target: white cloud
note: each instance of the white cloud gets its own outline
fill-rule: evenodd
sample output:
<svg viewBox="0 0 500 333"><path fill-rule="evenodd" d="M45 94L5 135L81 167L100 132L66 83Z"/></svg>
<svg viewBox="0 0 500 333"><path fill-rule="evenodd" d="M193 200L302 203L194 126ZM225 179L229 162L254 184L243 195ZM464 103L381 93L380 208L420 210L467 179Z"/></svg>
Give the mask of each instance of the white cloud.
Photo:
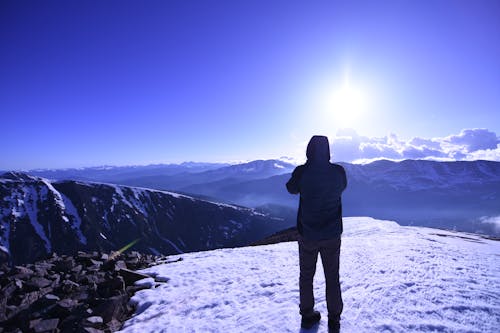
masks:
<svg viewBox="0 0 500 333"><path fill-rule="evenodd" d="M480 218L480 222L482 223L489 224L493 225L494 229L498 232L500 232L500 216L494 216L492 217L484 217Z"/></svg>
<svg viewBox="0 0 500 333"><path fill-rule="evenodd" d="M455 145L461 146L466 149L467 152L473 152L481 150L496 149L498 144L500 141L496 134L486 129L463 129L459 135L455 135L449 136L443 139L443 141Z"/></svg>
<svg viewBox="0 0 500 333"><path fill-rule="evenodd" d="M409 140L400 139L397 135L392 133L383 137L371 137L362 136L352 129L344 129L337 132L336 136L331 139L333 160L349 162L365 162L369 160L384 159L400 160L405 159L455 160L475 160L480 159L500 161L500 139L495 133L485 129L464 129L458 134L435 138L426 138L416 137Z"/></svg>

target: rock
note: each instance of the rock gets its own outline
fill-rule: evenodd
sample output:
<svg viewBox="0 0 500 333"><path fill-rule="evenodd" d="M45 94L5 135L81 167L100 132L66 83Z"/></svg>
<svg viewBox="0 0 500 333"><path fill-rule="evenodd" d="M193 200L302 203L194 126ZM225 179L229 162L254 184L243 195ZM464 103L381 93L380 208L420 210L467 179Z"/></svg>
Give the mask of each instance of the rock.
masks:
<svg viewBox="0 0 500 333"><path fill-rule="evenodd" d="M55 288L55 287L59 285L60 281L61 278L59 274L55 273L55 274L48 275L47 277L51 279L52 281L52 282L51 286Z"/></svg>
<svg viewBox="0 0 500 333"><path fill-rule="evenodd" d="M32 317L45 317L48 312L53 311L53 310L56 304L60 299L59 297L53 294L47 294L42 297L41 297L32 305L30 309L32 313Z"/></svg>
<svg viewBox="0 0 500 333"><path fill-rule="evenodd" d="M64 280L62 283L62 288L63 292L67 293L67 294L71 293L71 292L76 290L79 286L80 285L70 280Z"/></svg>
<svg viewBox="0 0 500 333"><path fill-rule="evenodd" d="M117 253L111 259L108 255L96 252L91 254L81 252L74 256L52 254L51 258L31 264L16 266L12 268L0 266L0 333L27 332L69 332L96 333L113 332L121 329L123 320L130 316L133 309L129 303L130 296L137 291L152 285L152 279L147 275L136 272L126 267L137 269L145 268L156 262L160 258L134 252L122 254ZM134 282L147 278L150 283L133 286Z"/></svg>
<svg viewBox="0 0 500 333"><path fill-rule="evenodd" d="M126 263L127 267L133 268L137 266L139 262L139 258L135 257L134 258L130 258L126 260Z"/></svg>
<svg viewBox="0 0 500 333"><path fill-rule="evenodd" d="M127 269L120 269L118 272L123 278L127 286L129 285L133 285L135 281L142 280L142 279L149 278L150 276L140 273Z"/></svg>
<svg viewBox="0 0 500 333"><path fill-rule="evenodd" d="M106 331L101 330L91 327L83 327L81 330L82 333L103 333Z"/></svg>
<svg viewBox="0 0 500 333"><path fill-rule="evenodd" d="M81 286L83 287L79 287L77 291L76 291L71 294L71 298L78 301L84 301L88 299L90 295L94 290L92 290L85 286Z"/></svg>
<svg viewBox="0 0 500 333"><path fill-rule="evenodd" d="M7 302L7 298L0 297L0 322L2 322L7 319L6 312Z"/></svg>
<svg viewBox="0 0 500 333"><path fill-rule="evenodd" d="M74 267L71 270L71 272L77 274L81 272L83 268L83 266L82 265L78 265Z"/></svg>
<svg viewBox="0 0 500 333"><path fill-rule="evenodd" d="M30 322L30 328L34 330L34 332L38 333L45 332L56 332L57 327L59 323L59 319L57 318L53 318L51 319L39 320L35 320Z"/></svg>
<svg viewBox="0 0 500 333"><path fill-rule="evenodd" d="M52 294L47 294L42 298L48 301L49 302L56 302L60 300L61 299L57 296Z"/></svg>
<svg viewBox="0 0 500 333"><path fill-rule="evenodd" d="M125 284L124 279L122 276L118 275L112 281L111 279L110 287L115 290L119 292L125 292Z"/></svg>
<svg viewBox="0 0 500 333"><path fill-rule="evenodd" d="M23 281L18 279L14 279L14 282L16 286L18 289L22 289L23 287Z"/></svg>
<svg viewBox="0 0 500 333"><path fill-rule="evenodd" d="M55 269L62 272L67 272L71 271L74 267L75 265L75 261L72 257L56 261L55 265Z"/></svg>
<svg viewBox="0 0 500 333"><path fill-rule="evenodd" d="M34 291L32 292L26 293L22 299L21 303L19 304L19 308L23 309L28 307L42 297L42 292L38 291Z"/></svg>
<svg viewBox="0 0 500 333"><path fill-rule="evenodd" d="M82 326L81 322L82 320L82 316L78 314L73 314L66 316L62 321L59 326L59 329L63 332L84 332L82 331L81 330Z"/></svg>
<svg viewBox="0 0 500 333"><path fill-rule="evenodd" d="M121 295L117 296L114 296L106 300L102 303L95 309L94 313L102 317L106 323L109 322L113 319L119 320L123 318L128 311L127 307L128 299L128 295Z"/></svg>
<svg viewBox="0 0 500 333"><path fill-rule="evenodd" d="M121 269L127 269L127 265L126 265L125 261L121 260L118 261L117 260L114 266L114 270L118 270L119 271Z"/></svg>
<svg viewBox="0 0 500 333"><path fill-rule="evenodd" d="M0 299L4 299L2 298L8 299L12 297L12 295L18 288L15 282L16 281L11 281L10 283L3 288L2 289L0 292Z"/></svg>
<svg viewBox="0 0 500 333"><path fill-rule="evenodd" d="M22 273L18 273L11 276L11 278L15 279L19 279L25 281L29 280L33 275L34 274Z"/></svg>
<svg viewBox="0 0 500 333"><path fill-rule="evenodd" d="M64 299L62 300L57 302L55 307L53 311L52 311L55 315L59 317L63 317L68 315L78 306L78 302L76 300L70 299Z"/></svg>
<svg viewBox="0 0 500 333"><path fill-rule="evenodd" d="M22 266L14 266L13 270L14 274L22 274L33 275L34 273L34 271L26 267Z"/></svg>
<svg viewBox="0 0 500 333"><path fill-rule="evenodd" d="M120 330L122 328L123 324L119 321L115 319L112 319L111 321L106 324L106 325L111 332L114 332Z"/></svg>
<svg viewBox="0 0 500 333"><path fill-rule="evenodd" d="M126 287L126 291L129 295L133 295L134 294L138 291L140 290L149 289L149 286L143 285L138 285L140 286L133 285L135 286L128 286Z"/></svg>
<svg viewBox="0 0 500 333"><path fill-rule="evenodd" d="M103 261L98 260L90 259L91 264L94 265L95 265L100 267L103 263Z"/></svg>
<svg viewBox="0 0 500 333"><path fill-rule="evenodd" d="M41 265L36 265L34 268L34 275L41 277L46 276L48 272L46 267Z"/></svg>
<svg viewBox="0 0 500 333"><path fill-rule="evenodd" d="M98 316L92 316L85 319L84 324L88 324L91 326L98 326L104 323L104 321L102 317Z"/></svg>
<svg viewBox="0 0 500 333"><path fill-rule="evenodd" d="M30 288L32 290L38 290L45 287L50 286L52 283L52 281L42 277L33 277L28 281L26 282L26 286Z"/></svg>

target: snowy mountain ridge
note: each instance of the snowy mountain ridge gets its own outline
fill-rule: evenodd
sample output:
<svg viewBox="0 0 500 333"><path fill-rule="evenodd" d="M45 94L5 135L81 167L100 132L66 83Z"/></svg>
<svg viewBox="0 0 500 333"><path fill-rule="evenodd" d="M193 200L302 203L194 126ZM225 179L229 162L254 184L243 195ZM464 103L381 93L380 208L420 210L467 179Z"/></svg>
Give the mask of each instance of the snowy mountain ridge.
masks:
<svg viewBox="0 0 500 333"><path fill-rule="evenodd" d="M399 162L395 162L387 160L380 160L365 165L342 163L349 177L354 180L376 185L380 183L390 184L393 188L415 191L432 188L445 189L454 187L465 184L480 184L500 181L500 163L491 161L467 161L441 162L421 160L406 160Z"/></svg>
<svg viewBox="0 0 500 333"><path fill-rule="evenodd" d="M492 332L497 332L500 322L500 242L481 238L477 235L418 227L403 227L394 222L354 217L344 219L340 265L340 272L344 309L341 322L341 332ZM149 332L327 332L325 291L325 283L320 259L314 283L317 308L324 316L319 326L310 330L300 330L300 316L298 312L298 251L296 241L271 245L208 251L182 255L183 260L172 264L154 266L143 271L166 283L157 284L154 288L137 292L132 300L137 306L136 313L123 326L122 333Z"/></svg>
<svg viewBox="0 0 500 333"><path fill-rule="evenodd" d="M108 184L73 181L50 182L46 179L21 173L10 172L0 176L0 254L7 255L15 263L32 262L53 252L62 253L73 253L79 250L92 251L96 250L111 251L116 250L135 240L141 240L133 248L142 252L156 254L167 254L246 245L251 243L286 227L283 221L263 214L251 209L220 203L210 202L171 192Z"/></svg>

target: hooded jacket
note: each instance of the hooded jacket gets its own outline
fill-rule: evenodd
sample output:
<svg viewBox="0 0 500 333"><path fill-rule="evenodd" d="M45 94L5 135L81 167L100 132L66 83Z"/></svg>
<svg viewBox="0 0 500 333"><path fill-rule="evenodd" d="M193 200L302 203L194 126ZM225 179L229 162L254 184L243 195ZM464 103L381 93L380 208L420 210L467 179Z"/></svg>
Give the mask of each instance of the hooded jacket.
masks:
<svg viewBox="0 0 500 333"><path fill-rule="evenodd" d="M330 163L330 151L327 137L323 136L313 136L308 144L306 153L307 157L306 164L299 166L293 171L292 176L286 185L288 191L292 194L300 194L299 207L297 217L297 229L304 239L313 240L329 239L339 237L343 231L341 195L347 185L347 181L345 171L343 167L337 164Z"/></svg>

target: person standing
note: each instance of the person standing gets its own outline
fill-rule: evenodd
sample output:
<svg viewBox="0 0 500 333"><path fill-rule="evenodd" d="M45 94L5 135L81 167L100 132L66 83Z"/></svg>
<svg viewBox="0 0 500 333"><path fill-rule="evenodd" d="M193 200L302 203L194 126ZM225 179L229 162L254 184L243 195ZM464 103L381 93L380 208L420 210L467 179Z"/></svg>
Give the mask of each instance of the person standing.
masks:
<svg viewBox="0 0 500 333"><path fill-rule="evenodd" d="M297 216L297 220L300 274L299 278L301 327L309 329L321 320L321 314L314 310L313 280L316 269L318 254L320 254L324 270L326 282L326 296L329 319L328 324L329 332L338 332L340 327L340 318L343 308L339 276L339 261L342 230L343 232L341 195L347 185L347 180L344 168L338 164L330 163L330 147L327 137L314 135L309 142L306 150L307 162L295 168L290 179L286 185L288 192L292 194L300 194L300 198Z"/></svg>

